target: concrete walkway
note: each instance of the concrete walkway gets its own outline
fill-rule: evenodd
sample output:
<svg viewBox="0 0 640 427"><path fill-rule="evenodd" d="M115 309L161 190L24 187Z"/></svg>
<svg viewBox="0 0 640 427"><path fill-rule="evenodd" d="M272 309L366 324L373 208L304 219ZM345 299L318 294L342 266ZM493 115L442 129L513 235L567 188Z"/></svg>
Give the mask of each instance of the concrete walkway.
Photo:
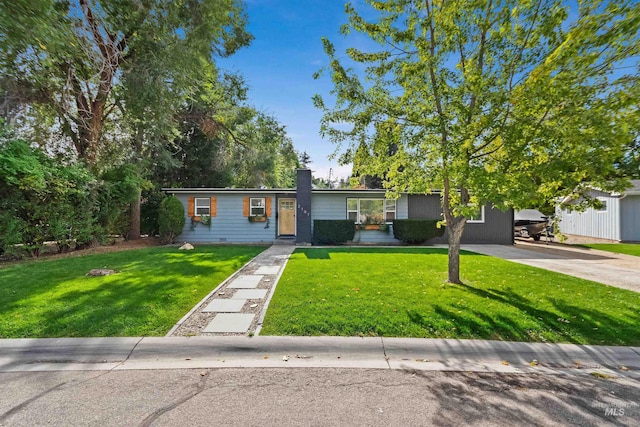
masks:
<svg viewBox="0 0 640 427"><path fill-rule="evenodd" d="M23 339L0 340L0 372L87 370L107 371L119 370L247 367L257 368L286 367L311 368L356 368L428 371L458 371L524 373L590 373L594 371L640 379L640 347L593 346L472 340L327 337L191 337Z"/></svg>
<svg viewBox="0 0 640 427"><path fill-rule="evenodd" d="M462 249L473 252L505 259L511 261L581 278L633 291L640 292L640 258L633 256L602 251L556 244L532 243L518 242L515 246L497 245L462 245Z"/></svg>
<svg viewBox="0 0 640 427"><path fill-rule="evenodd" d="M167 336L187 336L202 335L213 336L220 335L224 336L253 334L260 330L266 312L266 308L289 257L295 248L295 245L272 245L253 259L218 286L203 299L170 330Z"/></svg>
<svg viewBox="0 0 640 427"><path fill-rule="evenodd" d="M249 367L319 367L493 372L525 373L602 372L640 379L640 347L593 346L472 340L328 337L247 337L247 331L259 329L270 297L291 253L296 247L275 245L266 250L224 282L204 299L173 328L169 337L31 339L0 339L0 372L80 370L108 370ZM609 254L589 253L589 257L574 252L550 253L508 246L470 245L463 249L583 277L588 270L587 278L622 287L640 289L638 269L613 265L607 262ZM233 331L211 330L222 314L243 314L251 316L251 321L243 324L228 322Z"/></svg>

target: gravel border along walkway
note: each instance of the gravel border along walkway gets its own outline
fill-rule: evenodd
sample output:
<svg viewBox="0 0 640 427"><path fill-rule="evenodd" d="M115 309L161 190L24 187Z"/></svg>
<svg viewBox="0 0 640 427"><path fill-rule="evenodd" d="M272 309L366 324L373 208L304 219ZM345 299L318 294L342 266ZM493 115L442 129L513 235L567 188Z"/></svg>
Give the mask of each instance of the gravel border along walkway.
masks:
<svg viewBox="0 0 640 427"><path fill-rule="evenodd" d="M262 323L267 306L275 289L276 284L291 254L297 246L280 244L271 246L229 277L208 295L175 325L166 336L240 336L253 335ZM214 299L230 299L237 290L228 287L237 277L244 275L252 275L262 266L279 266L277 274L264 274L258 285L255 289L267 289L267 294L265 298L247 300L240 313L245 314L254 314L253 322L246 333L208 333L202 332L212 321L216 313L203 311Z"/></svg>

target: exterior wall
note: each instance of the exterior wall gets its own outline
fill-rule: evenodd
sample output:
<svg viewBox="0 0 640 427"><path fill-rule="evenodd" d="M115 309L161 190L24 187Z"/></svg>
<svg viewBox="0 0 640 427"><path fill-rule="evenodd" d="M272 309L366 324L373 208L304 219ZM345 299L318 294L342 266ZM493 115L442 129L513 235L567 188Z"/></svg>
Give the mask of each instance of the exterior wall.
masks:
<svg viewBox="0 0 640 427"><path fill-rule="evenodd" d="M513 210L502 211L491 206L484 206L484 223L466 223L461 242L465 244L513 244ZM442 210L439 194L431 194L429 195L409 195L408 200L408 208L409 218L442 219ZM448 239L446 232L442 237L429 240L429 243L447 243Z"/></svg>
<svg viewBox="0 0 640 427"><path fill-rule="evenodd" d="M620 206L620 240L625 241L640 241L640 195L629 195L619 200Z"/></svg>
<svg viewBox="0 0 640 427"><path fill-rule="evenodd" d="M277 240L277 199L281 197L296 198L299 211L301 195L293 192L258 192L234 193L221 191L208 193L201 191L191 193L187 192L175 194L185 207L185 227L176 240L198 243L232 242L243 243L271 243ZM513 211L502 212L487 206L485 210L485 223L467 223L462 240L463 243L513 244ZM364 193L360 191L331 192L313 191L310 203L310 214L311 228L315 219L340 220L347 218L347 198L384 198L384 191ZM439 218L441 213L439 195L402 195L396 202L396 219L419 218ZM211 217L211 226L196 223L193 227L191 218L187 216L188 197L216 197L216 216ZM263 197L271 199L271 214L267 222L250 223L244 215L244 197ZM353 242L360 243L368 243L397 244L401 242L393 237L393 232L391 224L388 231L372 230L357 230ZM447 243L446 233L443 237L430 240L429 243ZM296 231L299 236L300 227Z"/></svg>
<svg viewBox="0 0 640 427"><path fill-rule="evenodd" d="M556 213L559 219L559 229L564 234L583 236L612 240L621 240L620 227L620 198L609 194L593 190L592 195L606 202L606 210L602 211L598 211L590 207L583 212L569 211L565 209L556 209Z"/></svg>
<svg viewBox="0 0 640 427"><path fill-rule="evenodd" d="M347 219L347 198L384 198L384 192L364 195L362 192L320 193L317 192L313 194L311 206L312 222L316 219L323 220L342 220ZM354 242L359 243L388 243L397 244L401 242L393 237L392 227L390 226L389 231L369 230L357 230L354 238ZM405 194L396 201L396 218L400 219L404 219L408 218L408 200Z"/></svg>
<svg viewBox="0 0 640 427"><path fill-rule="evenodd" d="M182 233L176 238L177 242L186 241L194 243L234 242L243 243L273 242L276 238L276 224L275 213L277 208L275 194L256 193L232 194L211 193L207 194L202 193L194 194L185 193L176 195L185 208L185 226ZM216 197L217 208L215 217L211 217L211 227L198 223L192 231L191 218L187 216L188 197ZM249 223L248 218L244 216L244 197L263 197L272 199L272 213L267 222Z"/></svg>

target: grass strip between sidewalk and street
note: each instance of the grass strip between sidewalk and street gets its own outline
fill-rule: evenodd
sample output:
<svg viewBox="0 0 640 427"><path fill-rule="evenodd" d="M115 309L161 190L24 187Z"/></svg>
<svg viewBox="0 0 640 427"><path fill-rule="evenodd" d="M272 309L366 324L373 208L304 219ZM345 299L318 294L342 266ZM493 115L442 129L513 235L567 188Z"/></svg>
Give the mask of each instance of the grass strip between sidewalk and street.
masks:
<svg viewBox="0 0 640 427"><path fill-rule="evenodd" d="M578 246L587 247L593 249L616 253L636 256L640 257L640 244L632 244L616 243L611 244L583 244Z"/></svg>
<svg viewBox="0 0 640 427"><path fill-rule="evenodd" d="M640 345L640 294L630 291L470 252L463 252L461 256L461 285L447 284L447 249L421 248L342 248L298 248L291 257L277 287L267 312L261 335L302 335L415 337L469 339L489 339L540 342L558 342L603 345Z"/></svg>
<svg viewBox="0 0 640 427"><path fill-rule="evenodd" d="M221 282L266 248L266 246L198 246L195 250L182 251L175 247L158 247L68 258L25 261L0 268L0 338L74 337L139 336L162 336L194 306ZM85 273L98 268L114 269L118 274L100 277L87 277Z"/></svg>

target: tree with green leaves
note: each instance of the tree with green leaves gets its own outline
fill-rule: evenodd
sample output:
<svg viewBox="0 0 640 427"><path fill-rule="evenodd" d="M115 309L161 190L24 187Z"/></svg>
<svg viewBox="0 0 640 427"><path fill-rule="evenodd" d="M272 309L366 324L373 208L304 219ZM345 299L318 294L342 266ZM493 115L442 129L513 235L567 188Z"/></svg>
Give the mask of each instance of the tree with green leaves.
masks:
<svg viewBox="0 0 640 427"><path fill-rule="evenodd" d="M284 126L273 117L259 111L247 103L245 82L238 76L226 74L220 81L212 81L210 85L201 87L190 103L182 106L176 114L180 117L179 136L173 140L170 157L154 166L154 180L163 186L178 187L291 187L295 185L295 170L298 166L297 154Z"/></svg>
<svg viewBox="0 0 640 427"><path fill-rule="evenodd" d="M349 22L340 29L346 35L355 32L368 36L370 43L358 42L359 48L349 48L345 59L328 39L322 39L329 58L335 105L330 105L320 96L314 97L314 104L324 112L321 131L340 147L346 142L351 150L363 143L374 153L384 153L394 143L398 150L391 156L373 155L366 172L383 177L390 196L402 191L426 193L439 187L449 244L448 282L460 283L459 248L466 221L478 213L481 206L490 204L503 209L536 203L575 193L594 185L604 189L621 189L625 180L611 179L613 166L629 136L624 125L629 110L637 108L637 97L622 96L638 82L637 64L632 61L639 54L640 3L629 1L578 1L574 8L564 1L468 0L367 0L369 7L364 14L349 3L346 7Z"/></svg>
<svg viewBox="0 0 640 427"><path fill-rule="evenodd" d="M139 120L153 121L156 126L166 118L176 102L184 100L212 69L214 56L228 56L252 40L245 31L246 19L241 2L234 0L198 0L183 2L156 0L34 0L0 1L0 67L3 77L3 89L28 108L28 113L54 118L49 128L58 129L70 140L77 156L95 170L103 152L108 151L105 126L110 125L116 139L126 139L115 120L129 115Z"/></svg>
<svg viewBox="0 0 640 427"><path fill-rule="evenodd" d="M114 165L134 164L137 173L128 177L143 182L152 157L165 160L167 147L178 133L179 117L176 112L189 102L200 87L217 84L218 74L213 58L228 56L249 43L252 37L245 31L246 21L242 2L237 0L198 0L183 2L156 0L135 1L131 0L17 0L10 2L0 2L0 68L3 78L0 82L5 112L22 112L49 152L55 149L72 154L98 175ZM129 238L139 237L140 187L132 203ZM70 144L58 148L60 137Z"/></svg>

